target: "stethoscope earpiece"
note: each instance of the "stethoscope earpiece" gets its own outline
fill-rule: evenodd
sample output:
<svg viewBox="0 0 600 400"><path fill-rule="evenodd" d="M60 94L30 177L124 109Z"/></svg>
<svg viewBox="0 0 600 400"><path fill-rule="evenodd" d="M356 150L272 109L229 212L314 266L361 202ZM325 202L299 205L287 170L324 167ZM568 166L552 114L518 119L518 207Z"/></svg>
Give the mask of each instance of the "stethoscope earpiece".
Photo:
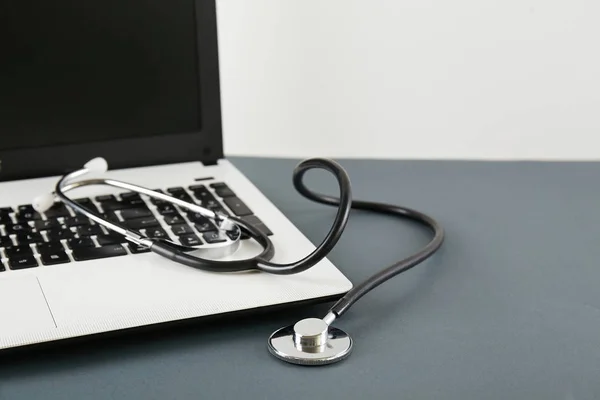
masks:
<svg viewBox="0 0 600 400"><path fill-rule="evenodd" d="M32 205L33 209L39 213L43 213L50 209L54 205L55 197L54 193L49 193L43 194L37 197L32 201Z"/></svg>
<svg viewBox="0 0 600 400"><path fill-rule="evenodd" d="M353 342L350 336L339 328L331 327L325 320L316 318L308 318L298 322L294 325L281 328L273 333L268 340L268 350L274 357L289 363L310 366L326 365L344 360L351 354Z"/></svg>
<svg viewBox="0 0 600 400"><path fill-rule="evenodd" d="M108 164L106 160L104 158L100 157L96 157L96 158L90 160L84 165L84 169L88 170L91 173L95 173L99 174L106 173L108 170Z"/></svg>

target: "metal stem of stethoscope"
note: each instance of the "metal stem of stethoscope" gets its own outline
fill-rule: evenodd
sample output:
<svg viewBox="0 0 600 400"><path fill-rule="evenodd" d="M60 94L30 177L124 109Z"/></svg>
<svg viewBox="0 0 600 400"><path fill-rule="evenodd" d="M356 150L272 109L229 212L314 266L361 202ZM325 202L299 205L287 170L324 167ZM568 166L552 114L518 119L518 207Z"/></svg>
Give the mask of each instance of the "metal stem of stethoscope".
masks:
<svg viewBox="0 0 600 400"><path fill-rule="evenodd" d="M232 222L226 215L222 215L193 203L189 203L171 196L136 185L112 179L89 179L82 181L73 180L92 173L102 173L107 171L108 167L105 160L101 158L96 158L85 164L84 168L72 172L62 177L58 182L54 192L37 197L32 203L33 207L39 212L43 212L53 205L55 197L72 208L77 212L112 231L116 232L122 235L129 241L144 247L150 247L155 243L150 239L136 232L100 216L66 196L66 192L82 187L96 185L106 185L143 194L155 199L166 201L215 221L218 231L233 233L230 235L231 241L214 245L207 249L177 245L180 248L200 256L218 258L232 255L239 247L241 243L241 232L239 226Z"/></svg>
<svg viewBox="0 0 600 400"><path fill-rule="evenodd" d="M209 271L228 272L245 271L255 269L274 274L289 274L298 273L310 268L329 253L343 232L351 208L372 211L413 220L429 228L434 234L433 239L418 252L383 269L353 288L334 304L324 318L308 318L274 332L268 339L268 349L271 354L286 362L303 365L319 365L330 364L345 359L352 352L353 342L349 335L340 329L330 326L333 322L346 312L357 300L379 285L395 276L412 268L427 259L439 249L444 239L444 230L434 219L418 211L391 204L352 200L349 178L343 168L333 161L325 159L308 159L299 164L294 171L294 186L304 196L317 202L338 207L338 212L328 235L314 251L302 260L287 264L280 264L269 261L274 253L273 245L267 236L241 219L220 214L200 206L139 186L111 179L90 179L74 182L78 177L95 172L106 172L108 168L105 159L100 158L89 161L82 169L66 175L60 179L53 193L36 198L32 205L40 213L50 208L56 197L88 218L112 231L118 232L131 242L148 247L154 252L170 259L192 267ZM213 251L213 249L198 249L145 237L139 233L101 217L66 196L65 192L88 185L107 185L146 195L152 198L166 201L204 216L215 222L218 230L228 233L234 233L234 240L221 247L221 255L212 254L208 257L221 257L232 254L239 246L241 237L241 228L263 247L263 252L258 256L248 259L232 261L213 261L186 253L193 251ZM313 168L325 169L334 174L340 186L340 197L325 196L312 191L305 186L302 180L304 173Z"/></svg>

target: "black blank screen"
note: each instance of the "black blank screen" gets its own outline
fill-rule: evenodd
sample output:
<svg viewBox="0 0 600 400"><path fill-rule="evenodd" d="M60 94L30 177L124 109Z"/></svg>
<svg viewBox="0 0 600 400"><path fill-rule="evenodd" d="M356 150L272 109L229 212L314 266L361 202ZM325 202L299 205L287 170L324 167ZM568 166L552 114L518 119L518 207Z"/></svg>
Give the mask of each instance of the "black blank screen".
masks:
<svg viewBox="0 0 600 400"><path fill-rule="evenodd" d="M53 145L196 131L200 128L194 0L0 0L0 149Z"/></svg>

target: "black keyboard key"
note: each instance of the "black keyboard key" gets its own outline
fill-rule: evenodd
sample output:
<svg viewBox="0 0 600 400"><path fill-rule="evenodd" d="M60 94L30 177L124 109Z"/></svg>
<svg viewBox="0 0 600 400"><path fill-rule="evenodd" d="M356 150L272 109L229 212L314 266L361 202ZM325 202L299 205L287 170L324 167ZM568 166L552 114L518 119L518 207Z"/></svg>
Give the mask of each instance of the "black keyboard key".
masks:
<svg viewBox="0 0 600 400"><path fill-rule="evenodd" d="M206 208L217 207L221 207L220 203L219 203L213 195L206 188L202 191L198 191L194 192L195 197L199 200L201 205Z"/></svg>
<svg viewBox="0 0 600 400"><path fill-rule="evenodd" d="M204 207L212 210L219 209L223 207L216 199L212 198L213 199L209 199L203 203L202 204Z"/></svg>
<svg viewBox="0 0 600 400"><path fill-rule="evenodd" d="M67 244L69 248L73 249L83 247L95 247L95 245L92 239L88 237L83 237L81 238L74 238L68 239Z"/></svg>
<svg viewBox="0 0 600 400"><path fill-rule="evenodd" d="M96 235L100 235L104 234L103 230L102 230L100 225L86 225L82 226L79 226L75 228L76 233L81 237L87 237Z"/></svg>
<svg viewBox="0 0 600 400"><path fill-rule="evenodd" d="M135 254L144 253L150 252L150 248L144 246L140 246L133 243L129 243L129 248L131 252Z"/></svg>
<svg viewBox="0 0 600 400"><path fill-rule="evenodd" d="M122 203L126 204L128 207L133 208L147 208L147 206L144 200L140 198L138 199L123 200Z"/></svg>
<svg viewBox="0 0 600 400"><path fill-rule="evenodd" d="M173 214L179 213L178 212L174 205L170 203L165 202L165 203L157 205L157 210L160 214L164 215Z"/></svg>
<svg viewBox="0 0 600 400"><path fill-rule="evenodd" d="M11 238L8 236L0 236L0 247L4 247L6 248L13 247L14 245Z"/></svg>
<svg viewBox="0 0 600 400"><path fill-rule="evenodd" d="M55 203L51 208L44 212L47 218L67 217L71 215L68 210L64 203Z"/></svg>
<svg viewBox="0 0 600 400"><path fill-rule="evenodd" d="M175 188L171 188L167 189L167 191L171 196L181 200L189 202L193 202L192 198L188 194L183 187L173 187Z"/></svg>
<svg viewBox="0 0 600 400"><path fill-rule="evenodd" d="M209 186L216 189L217 188L221 187L226 186L226 184L222 182L213 182L215 183L211 183Z"/></svg>
<svg viewBox="0 0 600 400"><path fill-rule="evenodd" d="M216 213L219 213L226 216L230 216L232 214L223 208L221 207L215 207L210 209Z"/></svg>
<svg viewBox="0 0 600 400"><path fill-rule="evenodd" d="M208 208L212 211L217 212L217 211L221 211L222 214L224 209L222 205L218 204L219 205L215 205L207 207ZM228 215L230 214L225 214Z"/></svg>
<svg viewBox="0 0 600 400"><path fill-rule="evenodd" d="M188 219L192 222L194 222L203 221L207 219L206 217L199 213L188 212L187 215Z"/></svg>
<svg viewBox="0 0 600 400"><path fill-rule="evenodd" d="M42 235L40 233L30 232L28 233L17 233L16 238L17 242L21 245L40 243L44 242Z"/></svg>
<svg viewBox="0 0 600 400"><path fill-rule="evenodd" d="M46 236L48 241L59 241L63 239L69 239L74 237L74 233L70 230L68 229L64 229L54 228L46 231Z"/></svg>
<svg viewBox="0 0 600 400"><path fill-rule="evenodd" d="M152 217L143 217L145 218L132 219L125 222L126 225L131 229L138 230L151 227L159 226L160 224L156 218Z"/></svg>
<svg viewBox="0 0 600 400"><path fill-rule="evenodd" d="M195 184L197 185L192 185L188 187L190 191L194 192L194 193L208 190L205 185L201 184Z"/></svg>
<svg viewBox="0 0 600 400"><path fill-rule="evenodd" d="M156 199L152 197L150 198L151 202L156 205L168 204L169 203L163 200L157 199ZM152 191L159 193L164 194L164 191L163 191L159 189L155 189Z"/></svg>
<svg viewBox="0 0 600 400"><path fill-rule="evenodd" d="M92 221L88 219L88 218L81 215L77 215L73 217L68 217L64 219L64 224L68 227L80 226L85 225L90 225Z"/></svg>
<svg viewBox="0 0 600 400"><path fill-rule="evenodd" d="M21 233L28 233L32 231L32 230L31 226L26 223L18 223L16 224L9 224L5 225L5 231L7 235Z"/></svg>
<svg viewBox="0 0 600 400"><path fill-rule="evenodd" d="M189 188L198 199L199 197L199 199L207 194L211 194L208 188L207 189L205 185L193 185L189 187Z"/></svg>
<svg viewBox="0 0 600 400"><path fill-rule="evenodd" d="M41 231L46 230L53 228L57 228L61 225L58 220L54 219L50 219L46 220L39 220L34 222L34 226L37 231Z"/></svg>
<svg viewBox="0 0 600 400"><path fill-rule="evenodd" d="M9 257L9 265L10 269L14 270L18 270L28 268L37 267L38 263L36 259L33 254L24 254L21 255Z"/></svg>
<svg viewBox="0 0 600 400"><path fill-rule="evenodd" d="M26 205L21 205L17 207L17 212L21 213L22 212L33 212L35 211L32 205L30 204L24 204Z"/></svg>
<svg viewBox="0 0 600 400"><path fill-rule="evenodd" d="M168 239L169 237L165 230L159 227L154 227L146 229L145 233L147 237L152 238L159 238Z"/></svg>
<svg viewBox="0 0 600 400"><path fill-rule="evenodd" d="M134 205L132 205L130 201L118 201L114 200L116 201L107 201L100 204L102 208L105 213L111 211L117 210L121 210L134 207Z"/></svg>
<svg viewBox="0 0 600 400"><path fill-rule="evenodd" d="M266 235L269 236L273 234L271 230L257 217L254 215L249 215L251 216L247 216L241 217L241 219L257 228L260 231Z"/></svg>
<svg viewBox="0 0 600 400"><path fill-rule="evenodd" d="M68 263L71 261L67 254L63 251L58 251L54 252L46 252L40 254L40 258L41 262L45 265L55 265L59 264Z"/></svg>
<svg viewBox="0 0 600 400"><path fill-rule="evenodd" d="M13 208L11 207L1 207L0 210L0 215L4 215L9 214L14 212Z"/></svg>
<svg viewBox="0 0 600 400"><path fill-rule="evenodd" d="M168 214L164 216L164 221L169 225L174 225L181 224L186 222L183 218L179 213L176 213L172 214Z"/></svg>
<svg viewBox="0 0 600 400"><path fill-rule="evenodd" d="M123 220L127 220L151 216L153 215L151 211L147 208L133 208L129 209L121 210L121 216Z"/></svg>
<svg viewBox="0 0 600 400"><path fill-rule="evenodd" d="M120 222L121 220L115 211L109 211L105 213L100 213L100 216L104 219L114 222Z"/></svg>
<svg viewBox="0 0 600 400"><path fill-rule="evenodd" d="M148 208L147 204L146 203L141 197L136 197L138 198L132 197L134 198L129 198L123 199L120 201L128 207L125 208Z"/></svg>
<svg viewBox="0 0 600 400"><path fill-rule="evenodd" d="M200 238L194 234L190 234L190 235L179 236L180 243L185 246L198 246L202 244L202 242Z"/></svg>
<svg viewBox="0 0 600 400"><path fill-rule="evenodd" d="M93 204L91 199L89 198L77 198L79 199L74 199L75 202L82 205L86 205Z"/></svg>
<svg viewBox="0 0 600 400"><path fill-rule="evenodd" d="M174 194L185 193L185 189L182 187L171 187L173 188L169 188L166 190L169 194L173 195Z"/></svg>
<svg viewBox="0 0 600 400"><path fill-rule="evenodd" d="M212 186L215 184L211 185L215 190L216 195L222 198L227 197L235 197L235 193L227 186L228 185L222 184L218 186Z"/></svg>
<svg viewBox="0 0 600 400"><path fill-rule="evenodd" d="M12 219L9 214L0 214L0 225L7 224L13 224Z"/></svg>
<svg viewBox="0 0 600 400"><path fill-rule="evenodd" d="M19 222L24 222L37 220L41 220L42 218L41 214L38 214L40 213L34 211L32 212L26 211L28 212L20 212L16 214L15 215L16 220Z"/></svg>
<svg viewBox="0 0 600 400"><path fill-rule="evenodd" d="M17 245L19 246L14 246L5 250L6 256L9 258L23 256L21 255L33 254L33 252L32 248L28 245Z"/></svg>
<svg viewBox="0 0 600 400"><path fill-rule="evenodd" d="M36 245L39 254L45 253L60 252L65 250L64 247L61 242L52 241L52 242L41 243Z"/></svg>
<svg viewBox="0 0 600 400"><path fill-rule="evenodd" d="M182 193L172 194L172 196L178 199L183 201L188 202L195 204L192 198L188 193L184 192Z"/></svg>
<svg viewBox="0 0 600 400"><path fill-rule="evenodd" d="M236 197L228 197L223 199L224 203L231 209L234 214L238 216L242 216L251 215L252 212L246 205L242 200Z"/></svg>
<svg viewBox="0 0 600 400"><path fill-rule="evenodd" d="M97 240L99 245L102 246L110 244L113 244L126 243L127 241L124 236L116 233L112 233L108 235L101 235L97 236Z"/></svg>
<svg viewBox="0 0 600 400"><path fill-rule="evenodd" d="M199 220L199 221L195 223L195 228L200 232L205 232L209 231L216 230L216 228L214 224L209 220L205 217L203 217L203 220Z"/></svg>
<svg viewBox="0 0 600 400"><path fill-rule="evenodd" d="M90 211L91 212L96 214L100 214L100 208L94 204L93 203L89 205L86 205L86 210ZM81 215L83 214L79 214L77 215Z"/></svg>
<svg viewBox="0 0 600 400"><path fill-rule="evenodd" d="M139 199L141 198L139 193L135 192L128 192L120 194L120 198L123 200L130 200Z"/></svg>
<svg viewBox="0 0 600 400"><path fill-rule="evenodd" d="M115 201L116 201L116 197L113 195L99 195L101 196L96 196L95 199L97 201L100 203Z"/></svg>
<svg viewBox="0 0 600 400"><path fill-rule="evenodd" d="M218 231L209 231L203 233L203 237L206 242L210 244L215 243L225 242L226 240L225 236L221 235Z"/></svg>
<svg viewBox="0 0 600 400"><path fill-rule="evenodd" d="M193 222L203 222L208 221L208 218L201 214L200 213L188 212L187 215L188 219Z"/></svg>
<svg viewBox="0 0 600 400"><path fill-rule="evenodd" d="M81 261L111 257L128 255L125 249L121 244L114 244L98 247L85 247L77 248L73 249L73 258L77 261Z"/></svg>
<svg viewBox="0 0 600 400"><path fill-rule="evenodd" d="M192 228L186 224L182 224L178 225L174 225L170 227L173 233L177 236L185 235L188 234L192 234L193 232Z"/></svg>

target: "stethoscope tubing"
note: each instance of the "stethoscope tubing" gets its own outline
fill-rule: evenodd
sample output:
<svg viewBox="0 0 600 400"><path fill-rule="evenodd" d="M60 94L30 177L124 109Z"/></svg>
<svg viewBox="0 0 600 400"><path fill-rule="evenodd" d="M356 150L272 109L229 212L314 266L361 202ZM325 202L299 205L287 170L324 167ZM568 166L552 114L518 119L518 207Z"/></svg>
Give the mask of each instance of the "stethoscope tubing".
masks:
<svg viewBox="0 0 600 400"><path fill-rule="evenodd" d="M269 237L252 225L239 218L220 214L196 204L191 203L133 184L111 179L98 178L74 181L78 178L91 172L85 168L66 175L56 183L55 196L78 212L110 230L124 235L126 239L139 245L149 247L152 252L179 263L202 270L214 272L236 272L258 270L269 273L286 275L299 273L307 270L317 264L328 255L340 239L348 221L351 208L386 214L415 221L428 228L433 232L433 237L428 244L412 255L395 263L376 273L347 292L329 311L324 320L331 322L343 314L359 299L367 293L391 278L414 267L432 256L443 244L445 233L440 224L433 218L419 211L397 205L368 201L353 200L350 180L345 170L335 161L322 158L312 158L299 163L293 173L293 183L296 190L307 199L326 205L336 206L338 209L330 230L322 242L307 256L295 262L283 264L271 261L275 253L273 244ZM77 188L92 185L106 185L142 194L155 199L166 201L193 212L199 213L216 222L217 228L224 232L235 232L233 243L239 245L242 232L248 235L262 246L263 251L255 257L239 260L218 260L202 258L196 255L199 248L184 246L162 239L149 238L116 222L105 219L68 197L65 193ZM324 169L336 177L339 189L339 197L320 194L307 188L303 180L306 173L312 169Z"/></svg>

